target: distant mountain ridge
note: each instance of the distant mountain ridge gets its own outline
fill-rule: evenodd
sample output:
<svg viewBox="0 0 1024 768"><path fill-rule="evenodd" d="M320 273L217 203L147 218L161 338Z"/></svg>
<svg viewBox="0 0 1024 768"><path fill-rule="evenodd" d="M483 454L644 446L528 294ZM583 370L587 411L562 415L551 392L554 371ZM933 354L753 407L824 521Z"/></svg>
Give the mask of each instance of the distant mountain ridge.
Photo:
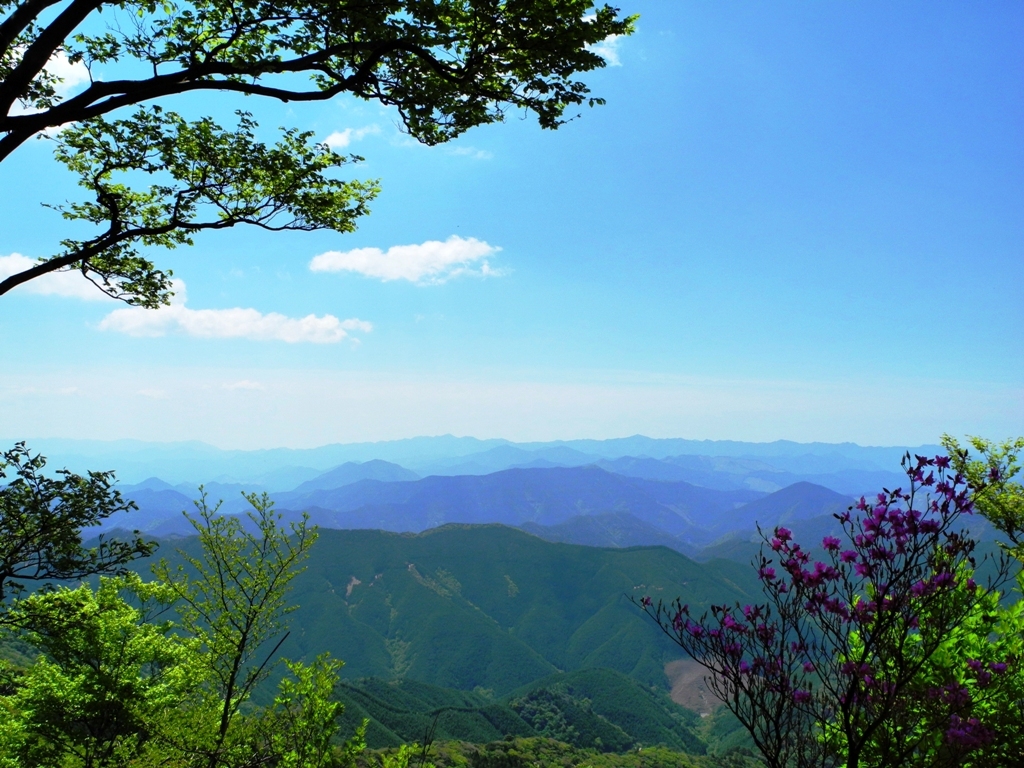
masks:
<svg viewBox="0 0 1024 768"><path fill-rule="evenodd" d="M613 474L597 466L514 469L484 475L442 476L392 481L356 478L361 473L407 476L402 468L384 462L345 466L291 492L270 495L288 520L308 512L312 523L331 529L375 529L399 532L419 532L448 524L502 524L520 528L549 541L608 547L664 545L693 557L703 558L701 550L732 534L749 538L758 524L766 528L793 521L834 515L851 505L854 499L808 482L798 482L771 495L744 489L727 491L705 488L678 481L650 480ZM152 479L125 491L141 507L140 511L113 516L105 528L134 527L156 536L189 535L192 527L179 512L190 509L199 492L185 493ZM237 513L248 505L237 491L221 507L222 513ZM345 486L321 488L345 481Z"/></svg>
<svg viewBox="0 0 1024 768"><path fill-rule="evenodd" d="M813 534L807 541L820 541L821 536L837 533L839 526L834 515L846 510L854 500L812 483L797 483L781 490L720 513L715 527L707 529L708 536L701 540L672 535L625 512L591 516L577 516L552 527L526 523L521 528L548 541L604 547L666 546L698 560L718 558L734 559L747 563L757 548L757 525L767 531L782 524Z"/></svg>
<svg viewBox="0 0 1024 768"><path fill-rule="evenodd" d="M210 504L223 499L222 513L238 513L248 507L241 492L268 492L279 509L293 516L307 510L316 524L339 529L367 528L418 532L449 523L483 524L496 523L519 526L555 540L613 546L662 543L698 557L699 550L733 533L748 536L758 522L766 527L790 518L829 516L848 505L853 498L904 482L896 457L901 449L864 448L848 444L746 443L714 443L722 453L759 452L768 456L663 454L697 445L708 450L706 442L636 437L619 440L522 444L449 437L383 443L375 447L414 456L432 446L456 454L430 463L435 473L424 476L413 468L380 458L343 462L318 471L290 466L265 472L262 478L304 478L284 488L268 484L237 482L235 478L220 474L204 485ZM114 516L103 528L136 527L154 535L187 535L191 529L179 512L190 509L199 492L192 483L174 485L155 475L121 489L141 507L137 514ZM613 453L615 447L650 450L662 454L604 457L572 446ZM303 453L305 457L355 450L361 446L328 446ZM281 450L252 454L293 458L295 453ZM143 446L140 452L170 450L167 446ZM205 457L216 449L188 445ZM888 456L893 462L883 468L872 462ZM211 474L217 468L215 460L206 467ZM246 452L221 452L238 457Z"/></svg>
<svg viewBox="0 0 1024 768"><path fill-rule="evenodd" d="M363 462L347 462L297 486L291 493L301 494L319 490L332 490L366 479L392 482L418 480L420 475L399 465L378 459Z"/></svg>
<svg viewBox="0 0 1024 768"><path fill-rule="evenodd" d="M681 483L662 483L618 476L593 466L569 468L513 469L477 476L432 476L414 482L390 483L364 480L336 489L308 493L299 498L288 493L275 497L283 508L296 508L297 500L301 506L335 511L329 527L420 531L450 523L498 523L516 526L529 522L551 526L576 515L624 510L676 536L695 530L694 517L713 515L759 496L750 491L717 491Z"/></svg>
<svg viewBox="0 0 1024 768"><path fill-rule="evenodd" d="M545 460L565 467L627 457L667 460L684 456L721 457L758 460L793 474L826 474L831 471L895 472L903 452L936 453L942 449L935 445L911 447L867 447L849 443L827 443L704 441L675 438L658 439L641 436L603 440L574 440L543 443L517 443L501 439L481 439L446 435L370 443L336 444L307 449L223 450L200 442L174 443L151 443L129 440L111 441L28 439L29 448L50 457L52 464L77 471L115 469L122 482L136 483L155 475L174 485L184 482L194 485L215 480L261 486L270 491L292 490L297 485L345 462L364 462L376 459L398 464L419 474L480 474Z"/></svg>

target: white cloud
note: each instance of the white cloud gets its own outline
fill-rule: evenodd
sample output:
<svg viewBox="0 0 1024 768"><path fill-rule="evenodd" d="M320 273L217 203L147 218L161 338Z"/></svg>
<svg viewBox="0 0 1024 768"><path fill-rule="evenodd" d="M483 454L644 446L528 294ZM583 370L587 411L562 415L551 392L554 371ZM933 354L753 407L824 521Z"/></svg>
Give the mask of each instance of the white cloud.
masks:
<svg viewBox="0 0 1024 768"><path fill-rule="evenodd" d="M619 43L623 36L621 35L610 35L600 42L587 46L588 50L604 58L610 66L621 66L622 64L619 53ZM584 21L593 21L597 15L591 14L584 17Z"/></svg>
<svg viewBox="0 0 1024 768"><path fill-rule="evenodd" d="M492 160L494 156L492 152L480 149L470 146L456 146L449 149L450 154L458 156L464 156L476 160Z"/></svg>
<svg viewBox="0 0 1024 768"><path fill-rule="evenodd" d="M618 45L623 36L619 35L611 35L600 42L589 46L589 50L605 59L610 66L622 66Z"/></svg>
<svg viewBox="0 0 1024 768"><path fill-rule="evenodd" d="M265 390L265 386L259 382L248 380L241 380L231 383L226 383L222 385L222 388L226 390L243 390L260 391Z"/></svg>
<svg viewBox="0 0 1024 768"><path fill-rule="evenodd" d="M51 57L45 69L63 80L57 87L58 93L63 96L67 95L78 86L90 82L89 71L83 62L71 63L64 52L59 51Z"/></svg>
<svg viewBox="0 0 1024 768"><path fill-rule="evenodd" d="M78 271L68 271L66 272L52 272L30 280L15 289L40 295L52 295L75 298L91 301L114 301L101 291ZM38 261L18 253L13 253L7 256L0 256L0 281L36 266Z"/></svg>
<svg viewBox="0 0 1024 768"><path fill-rule="evenodd" d="M358 141L368 135L381 133L378 125L371 125L356 129L347 128L342 131L336 131L327 136L323 142L333 149L341 149L347 147L354 141Z"/></svg>
<svg viewBox="0 0 1024 768"><path fill-rule="evenodd" d="M315 256L310 263L310 269L315 272L353 272L387 281L402 279L421 284L439 284L459 275L500 276L502 271L491 268L486 258L498 252L500 248L474 238L464 238L454 235L443 241L427 241L421 244L393 246L385 252L378 248L360 248L345 252L329 251Z"/></svg>
<svg viewBox="0 0 1024 768"><path fill-rule="evenodd" d="M90 82L90 75L86 66L81 62L72 63L64 52L58 51L50 59L45 67L46 71L60 78L61 82L55 84L56 93L61 99L65 98L80 86ZM40 111L19 101L15 104L11 115L32 114ZM59 127L47 129L51 133L57 131Z"/></svg>
<svg viewBox="0 0 1024 768"><path fill-rule="evenodd" d="M348 337L350 331L372 332L372 324L355 318L342 320L332 315L317 316L311 314L301 318L291 318L278 313L264 314L254 309L242 308L194 310L185 306L186 297L184 283L174 280L175 296L171 305L152 310L135 307L114 310L99 323L99 329L118 332L137 337L158 337L174 331L197 338L241 338L253 340L273 340L291 343L337 343Z"/></svg>

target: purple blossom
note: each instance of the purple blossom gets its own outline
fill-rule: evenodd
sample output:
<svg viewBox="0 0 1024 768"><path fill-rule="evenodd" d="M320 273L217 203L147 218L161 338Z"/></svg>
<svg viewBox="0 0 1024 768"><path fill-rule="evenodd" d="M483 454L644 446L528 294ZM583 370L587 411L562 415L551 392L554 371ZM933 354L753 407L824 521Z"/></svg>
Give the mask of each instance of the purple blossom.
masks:
<svg viewBox="0 0 1024 768"><path fill-rule="evenodd" d="M983 726L977 718L972 717L965 720L953 713L950 717L950 725L945 734L947 742L953 745L968 749L975 749L991 742L994 735L991 730Z"/></svg>
<svg viewBox="0 0 1024 768"><path fill-rule="evenodd" d="M814 561L793 538L791 530L781 526L765 537L766 545L778 553L773 562L765 549L757 573L771 601L764 605L711 606L710 620L660 614L665 628L671 623L677 630L678 642L695 656L717 660L718 670L742 690L751 688L775 691L801 707L819 701L824 710L841 706L875 706L881 698L922 695L919 688L904 691L905 682L888 667L881 654L892 649L888 632L899 638L920 628L919 601L941 590L962 589L969 595L979 589L968 573L957 579L962 567L973 567L970 540L952 532L957 515L971 511L971 492L960 478L947 477L950 459L917 457L905 465L910 480L909 491L886 491L870 501L863 498L838 518L843 528L842 536L825 536L821 541L828 563ZM1006 662L966 661L966 683L958 681L928 690L938 711L961 713L939 729L957 750L964 745L981 744L992 735L977 719L971 719L972 693L991 685L1008 670ZM865 641L865 660L845 661L823 652L833 640L855 630ZM810 674L829 681L839 674L840 667L846 693L800 687ZM813 634L805 635L793 629L792 621L807 622ZM815 637L811 651L798 641L801 636ZM929 487L927 501L921 502L920 486ZM841 551L843 540L851 548ZM640 602L649 608L649 597Z"/></svg>

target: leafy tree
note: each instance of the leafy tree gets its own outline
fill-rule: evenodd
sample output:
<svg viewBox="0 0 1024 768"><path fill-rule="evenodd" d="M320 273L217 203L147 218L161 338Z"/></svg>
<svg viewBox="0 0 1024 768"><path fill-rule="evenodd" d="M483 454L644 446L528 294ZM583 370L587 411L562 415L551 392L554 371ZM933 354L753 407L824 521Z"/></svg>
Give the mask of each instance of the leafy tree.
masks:
<svg viewBox="0 0 1024 768"><path fill-rule="evenodd" d="M351 230L377 191L376 183L342 180L331 174L352 160L314 143L309 132L286 131L273 147L256 140L252 117L241 111L237 127L225 130L208 118L190 122L158 105L171 97L193 92L220 91L290 101L324 101L342 93L396 107L406 131L431 146L448 140L474 126L501 121L509 108L534 112L543 128L557 128L575 105L601 103L576 76L605 64L589 47L609 36L631 33L633 21L607 6L595 7L592 0L377 0L235 2L219 0L0 0L0 163L31 137L59 129L55 157L76 174L91 200L59 208L65 218L98 227L90 238L63 240L60 250L31 268L0 282L0 294L50 271L76 269L113 297L148 308L167 303L171 294L171 272L159 269L140 248L186 246L198 231L250 224L272 230ZM60 57L87 67L91 80L79 93L65 98L49 63ZM113 112L136 106L131 116L112 119ZM131 186L147 176L150 186Z"/></svg>
<svg viewBox="0 0 1024 768"><path fill-rule="evenodd" d="M250 531L236 519L218 516L202 497L193 521L198 533L199 554L182 553L186 564L179 570L162 561L154 569L159 578L145 583L136 573L100 580L99 587L58 588L16 601L10 612L9 630L40 652L39 659L22 671L6 667L0 677L0 767L36 765L46 768L96 768L163 765L216 768L268 766L315 768L352 763L362 746L364 728L339 749L331 744L342 708L333 695L341 664L324 655L307 664L285 661L288 669L270 706L258 707L251 700L252 690L270 674L279 642L269 650L264 646L283 637L289 583L299 572L316 534L303 521L285 530L265 497L251 496Z"/></svg>
<svg viewBox="0 0 1024 768"><path fill-rule="evenodd" d="M322 653L310 665L284 660L291 677L282 678L278 693L263 725L271 753L277 756L283 768L321 768L336 759L330 740L336 730L336 722L345 707L333 697L335 687L340 679L338 673L343 663ZM351 758L362 748L366 723L342 749L343 757Z"/></svg>
<svg viewBox="0 0 1024 768"><path fill-rule="evenodd" d="M968 437L969 448L962 446L954 437L943 435L942 444L949 454L953 466L976 491L974 499L977 509L999 531L1009 539L1011 551L1018 560L1024 560L1024 485L1014 479L1021 470L1019 455L1024 449L1024 437L997 443L978 437ZM974 449L976 455L971 455L970 448Z"/></svg>
<svg viewBox="0 0 1024 768"><path fill-rule="evenodd" d="M844 528L846 541L830 536L822 540L823 559L817 562L780 526L767 539L756 566L768 600L763 605L717 605L696 620L678 599L672 606L643 597L640 604L673 640L709 671L708 685L745 726L768 766L960 766L1004 763L1000 758L1020 759L1022 746L1019 703L1024 684L1021 662L1022 610L1000 610L998 589L1007 579L1009 562L1000 559L996 577L985 587L974 582L975 542L955 528L959 520L973 511L975 492L945 458L905 458L910 489L882 493L837 517Z"/></svg>
<svg viewBox="0 0 1024 768"><path fill-rule="evenodd" d="M126 764L146 752L170 711L183 705L199 688L205 675L196 641L174 636L170 620L156 621L175 597L166 584L143 582L136 573L114 578L102 578L96 591L87 585L37 593L17 602L10 614L11 624L23 631L22 638L44 654L18 678L13 693L1 699L8 716L0 733L0 758L12 765L101 767Z"/></svg>
<svg viewBox="0 0 1024 768"><path fill-rule="evenodd" d="M199 555L179 552L185 562L174 568L164 559L153 568L157 579L166 584L177 600L180 627L186 635L197 640L209 664L207 701L215 715L208 733L197 727L187 737L202 736L193 748L205 756L204 762L209 768L236 763L253 749L253 722L246 723L238 716L258 685L267 678L277 661L274 657L286 637L285 617L297 607L286 602L292 580L305 569L302 564L318 535L315 529L307 526L306 518L284 530L267 495L246 495L252 507L245 518L250 525L246 527L237 516L219 515L219 505L210 506L203 488L196 504L197 515L188 517L198 533ZM325 661L320 661L301 684L319 691L326 676L336 671ZM294 688L282 692L291 703L297 694Z"/></svg>
<svg viewBox="0 0 1024 768"><path fill-rule="evenodd" d="M14 448L3 453L0 462L0 601L23 592L27 582L41 583L53 580L73 580L93 575L124 572L126 564L137 558L151 554L156 544L142 540L137 531L131 539L99 537L96 547L84 549L81 538L83 529L96 525L113 513L135 509L135 503L125 500L113 486L113 472L91 472L84 476L60 469L55 478L44 475L46 460L41 455L32 456L23 443L17 443Z"/></svg>

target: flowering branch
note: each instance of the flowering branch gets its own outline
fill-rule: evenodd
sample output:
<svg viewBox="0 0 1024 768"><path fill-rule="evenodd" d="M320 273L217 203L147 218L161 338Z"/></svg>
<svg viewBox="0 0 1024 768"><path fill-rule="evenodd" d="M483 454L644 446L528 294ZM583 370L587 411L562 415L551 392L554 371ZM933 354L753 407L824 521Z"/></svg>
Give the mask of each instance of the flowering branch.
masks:
<svg viewBox="0 0 1024 768"><path fill-rule="evenodd" d="M974 657L949 665L951 639L968 628L976 634L994 623L1000 588L1008 581L1009 559L997 558L994 575L982 586L974 580L976 542L957 527L962 516L973 514L972 488L945 457L907 457L903 461L910 489L881 492L872 503L864 499L837 517L844 537L825 536L819 560L793 540L792 532L780 526L767 536L755 564L768 601L764 605L714 605L697 619L680 599L669 604L644 597L637 602L664 632L709 672L708 686L746 727L769 768L908 764L928 749L931 756L957 765L997 741L997 734L978 714L991 686L1011 668L1018 670L1017 657L984 662ZM924 678L941 677L924 686Z"/></svg>

